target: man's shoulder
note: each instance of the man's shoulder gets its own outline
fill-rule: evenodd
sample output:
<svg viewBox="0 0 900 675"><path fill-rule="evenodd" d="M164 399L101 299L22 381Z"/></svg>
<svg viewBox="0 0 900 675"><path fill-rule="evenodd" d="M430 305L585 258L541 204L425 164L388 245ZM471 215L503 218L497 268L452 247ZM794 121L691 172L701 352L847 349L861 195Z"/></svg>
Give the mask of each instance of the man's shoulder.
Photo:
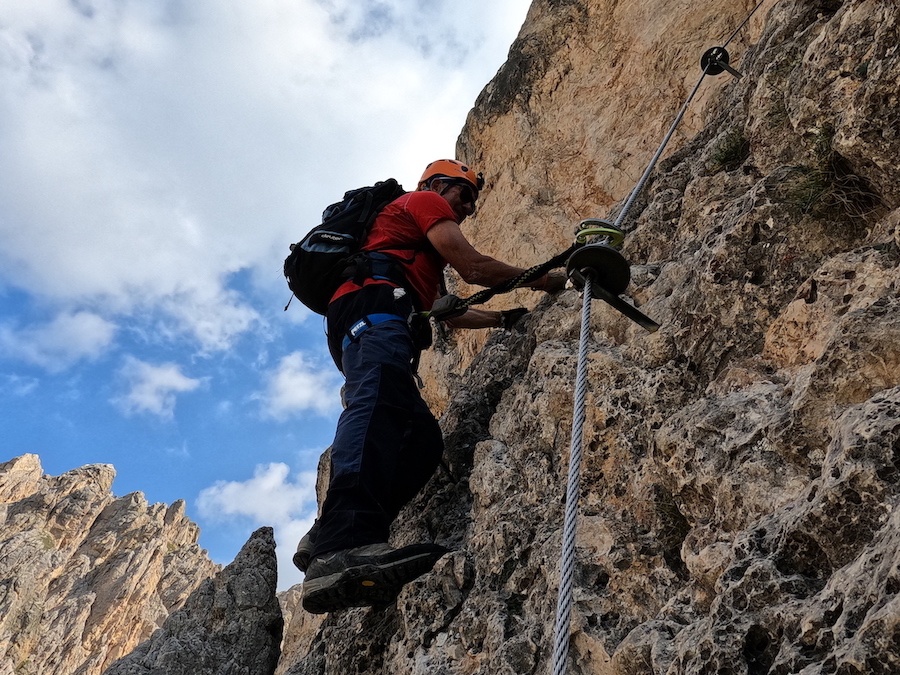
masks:
<svg viewBox="0 0 900 675"><path fill-rule="evenodd" d="M421 206L439 207L448 206L446 201L438 194L429 190L419 190L417 191L409 192L396 199L392 204L409 208Z"/></svg>
<svg viewBox="0 0 900 675"><path fill-rule="evenodd" d="M391 204L399 210L404 211L418 221L426 221L430 225L443 219L457 220L452 208L444 198L435 192L428 190L407 193Z"/></svg>

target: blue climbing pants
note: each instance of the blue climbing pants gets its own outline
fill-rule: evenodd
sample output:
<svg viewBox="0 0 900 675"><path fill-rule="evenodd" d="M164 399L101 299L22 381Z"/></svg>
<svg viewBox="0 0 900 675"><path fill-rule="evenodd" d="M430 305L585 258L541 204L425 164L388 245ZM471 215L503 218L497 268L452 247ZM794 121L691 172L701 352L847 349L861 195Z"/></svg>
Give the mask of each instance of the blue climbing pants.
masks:
<svg viewBox="0 0 900 675"><path fill-rule="evenodd" d="M340 350L341 368L345 377L345 408L339 419L331 453L332 473L314 543L314 555L387 541L390 525L401 509L413 498L432 476L443 454L443 441L438 423L419 393L411 364L416 354L406 321L399 318L408 315L412 308L407 298L397 302L391 294L391 286L365 288L332 304L328 313L329 343L334 356ZM395 314L399 319L382 321L366 328L350 339L346 332L365 316Z"/></svg>

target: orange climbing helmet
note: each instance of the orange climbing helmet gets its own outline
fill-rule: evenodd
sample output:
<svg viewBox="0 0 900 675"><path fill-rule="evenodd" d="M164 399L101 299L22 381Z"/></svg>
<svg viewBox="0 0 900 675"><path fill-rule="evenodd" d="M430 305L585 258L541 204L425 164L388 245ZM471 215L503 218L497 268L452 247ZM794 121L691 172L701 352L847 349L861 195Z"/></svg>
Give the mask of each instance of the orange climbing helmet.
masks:
<svg viewBox="0 0 900 675"><path fill-rule="evenodd" d="M484 178L482 173L477 173L468 166L456 160L446 159L440 159L432 162L428 165L423 173L418 185L419 190L433 179L440 178L461 179L471 185L475 191L475 195L476 199L479 191L484 187Z"/></svg>

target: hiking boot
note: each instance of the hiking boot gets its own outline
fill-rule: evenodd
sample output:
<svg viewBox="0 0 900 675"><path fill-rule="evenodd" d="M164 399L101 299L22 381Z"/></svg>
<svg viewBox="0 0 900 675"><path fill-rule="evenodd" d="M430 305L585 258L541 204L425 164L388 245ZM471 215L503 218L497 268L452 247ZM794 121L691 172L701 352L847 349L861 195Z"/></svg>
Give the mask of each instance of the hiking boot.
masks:
<svg viewBox="0 0 900 675"><path fill-rule="evenodd" d="M318 535L319 527L319 521L316 519L310 529L301 539L298 543L297 548L292 560L294 564L301 572L306 573L313 553L315 541Z"/></svg>
<svg viewBox="0 0 900 675"><path fill-rule="evenodd" d="M384 606L394 601L404 585L431 570L434 564L449 550L436 544L417 544L395 549L384 542L317 556L310 563L307 574L302 586L302 606L309 613L319 614L352 607L373 606Z"/></svg>
<svg viewBox="0 0 900 675"><path fill-rule="evenodd" d="M313 551L314 544L311 531L303 536L298 543L296 551L292 559L294 564L301 572L306 573L309 566Z"/></svg>

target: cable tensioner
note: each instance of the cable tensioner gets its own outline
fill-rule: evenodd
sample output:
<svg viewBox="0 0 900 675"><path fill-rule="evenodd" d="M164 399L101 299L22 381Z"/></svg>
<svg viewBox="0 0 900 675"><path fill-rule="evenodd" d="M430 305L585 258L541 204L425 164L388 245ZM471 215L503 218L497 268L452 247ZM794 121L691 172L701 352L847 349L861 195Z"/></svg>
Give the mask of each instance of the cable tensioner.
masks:
<svg viewBox="0 0 900 675"><path fill-rule="evenodd" d="M620 297L630 282L630 265L624 257L617 249L624 241L624 233L612 223L601 219L586 219L579 224L575 242L584 244L570 255L566 265L566 272L573 285L580 290L589 285L592 297L606 302L614 308L652 333L659 328L658 324Z"/></svg>

